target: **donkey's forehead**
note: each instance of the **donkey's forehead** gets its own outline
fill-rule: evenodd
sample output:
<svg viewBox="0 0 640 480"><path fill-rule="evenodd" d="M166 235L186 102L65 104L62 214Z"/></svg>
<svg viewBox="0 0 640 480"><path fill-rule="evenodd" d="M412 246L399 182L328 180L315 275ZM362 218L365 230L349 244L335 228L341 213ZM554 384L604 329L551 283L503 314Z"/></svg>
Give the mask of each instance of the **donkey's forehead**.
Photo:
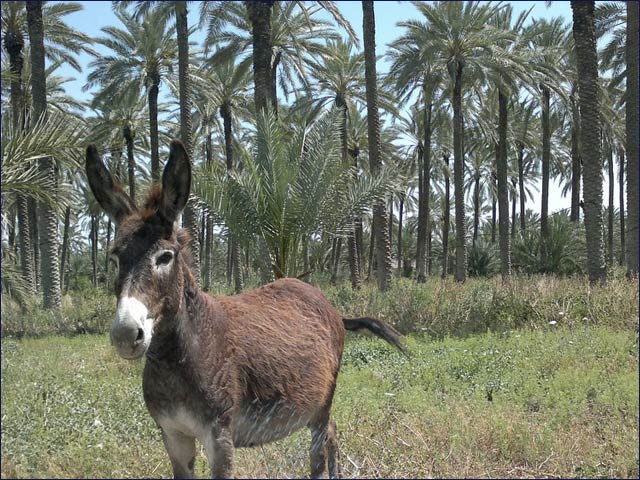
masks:
<svg viewBox="0 0 640 480"><path fill-rule="evenodd" d="M154 221L154 219L149 217L145 218L136 213L134 213L124 220L120 225L114 242L113 249L115 252L127 250L143 251L147 249L158 242L165 243L171 243L175 242L173 231L169 229L161 222Z"/></svg>

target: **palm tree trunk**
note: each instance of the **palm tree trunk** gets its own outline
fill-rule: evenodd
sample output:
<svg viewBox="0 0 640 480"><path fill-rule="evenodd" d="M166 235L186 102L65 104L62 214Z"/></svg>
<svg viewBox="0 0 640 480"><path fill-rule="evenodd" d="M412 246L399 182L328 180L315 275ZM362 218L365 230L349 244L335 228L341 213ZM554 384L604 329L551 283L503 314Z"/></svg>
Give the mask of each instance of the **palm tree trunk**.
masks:
<svg viewBox="0 0 640 480"><path fill-rule="evenodd" d="M608 152L608 178L609 182L608 211L608 246L607 250L608 256L608 262L611 267L613 265L614 257L614 253L613 249L614 245L614 186L615 179L614 170L614 156L612 147L609 147Z"/></svg>
<svg viewBox="0 0 640 480"><path fill-rule="evenodd" d="M432 268L432 262L433 258L432 253L432 244L433 232L431 228L429 228L427 239L427 276L431 274Z"/></svg>
<svg viewBox="0 0 640 480"><path fill-rule="evenodd" d="M270 102L273 109L275 107L275 99L272 98L271 91L271 75L272 43L271 20L273 1L263 1L259 2L251 1L244 1L252 27L253 53L253 67L255 88L254 95L256 111L265 110Z"/></svg>
<svg viewBox="0 0 640 480"><path fill-rule="evenodd" d="M362 284L360 272L359 259L356 234L355 227L349 234L347 238L348 256L350 275L350 279L353 289L360 289ZM347 132L348 124L348 112L345 100L341 95L337 95L335 102L337 107L341 113L340 137L341 143L341 157L344 164L348 164L348 136ZM275 71L274 73L274 89L275 87ZM354 176L356 175L354 170Z"/></svg>
<svg viewBox="0 0 640 480"><path fill-rule="evenodd" d="M373 175L377 175L382 165L380 154L380 122L378 108L378 102L375 45L375 17L373 0L364 0L362 4L363 12L363 32L365 67L365 75L367 110L369 150L370 169ZM386 222L385 204L384 199L379 199L374 203L373 212L373 221L376 238L376 246L378 273L378 286L381 291L385 291L389 288L391 281L391 260L389 234Z"/></svg>
<svg viewBox="0 0 640 480"><path fill-rule="evenodd" d="M41 260L42 283L44 298L43 308L59 308L61 304L61 297L57 237L57 220L55 212L49 205L42 204L40 209L39 226L41 237L40 246ZM47 111L44 36L44 30L42 14L42 1L26 2L27 20L31 50L32 77L31 78L34 115L37 121L45 116ZM57 185L57 178L56 169L52 157L48 156L39 159L39 169L43 175L49 178Z"/></svg>
<svg viewBox="0 0 640 480"><path fill-rule="evenodd" d="M24 64L24 58L22 53L24 46L24 40L23 33L19 30L15 31L9 31L4 34L4 45L9 55L10 69L13 75L10 86L10 100L12 116L12 125L15 133L22 129L24 120L24 100L22 84L22 72Z"/></svg>
<svg viewBox="0 0 640 480"><path fill-rule="evenodd" d="M359 270L359 275L362 282L363 275L364 262L363 241L363 234L362 217L359 215L355 217L354 223L355 235L356 249L357 259L357 263ZM358 161L359 151L360 150L356 149L349 152L349 156L350 155L353 161L353 166L356 170L358 167Z"/></svg>
<svg viewBox="0 0 640 480"><path fill-rule="evenodd" d="M23 195L18 195L17 199L18 215L18 240L20 251L20 258L22 274L28 294L31 295L36 293L36 285L34 264L33 249L31 241L31 233L29 225L28 198Z"/></svg>
<svg viewBox="0 0 640 480"><path fill-rule="evenodd" d="M36 202L32 197L28 197L27 201L28 217L28 223L29 233L31 240L32 250L31 254L34 267L34 272L35 288L36 292L40 292L42 287L41 278L40 246L40 238L38 222L38 210Z"/></svg>
<svg viewBox="0 0 640 480"><path fill-rule="evenodd" d="M525 215L526 212L525 207L525 200L524 177L524 145L519 143L518 148L518 184L519 192L520 214L520 224L521 232L525 232L526 228Z"/></svg>
<svg viewBox="0 0 640 480"><path fill-rule="evenodd" d="M475 246L477 239L479 226L480 206L480 174L477 170L474 175L474 182L473 205L473 229L472 244Z"/></svg>
<svg viewBox="0 0 640 480"><path fill-rule="evenodd" d="M223 125L225 146L226 166L228 172L234 168L234 163L232 119L232 114L231 105L227 102L223 102L220 108L220 114L223 120ZM240 293L243 288L241 265L241 250L235 237L231 231L229 231L230 253L230 262L229 269L233 277L234 287L236 293ZM232 277L228 277L230 282Z"/></svg>
<svg viewBox="0 0 640 480"><path fill-rule="evenodd" d="M542 87L542 141L543 145L542 154L542 180L540 229L540 252L542 263L545 264L547 255L546 244L549 236L548 217L549 184L550 172L550 157L551 153L550 146L550 92L546 87Z"/></svg>
<svg viewBox="0 0 640 480"><path fill-rule="evenodd" d="M627 164L627 227L625 243L626 247L627 274L631 276L638 276L638 214L638 185L639 171L638 166L639 144L639 101L638 97L639 85L638 74L639 76L638 63L639 48L638 39L639 4L635 2L627 2L627 28L626 61L627 65L626 106L626 142Z"/></svg>
<svg viewBox="0 0 640 480"><path fill-rule="evenodd" d="M96 288L97 286L97 256L96 252L97 248L96 243L96 239L97 223L95 215L91 215L90 220L90 227L89 238L90 246L91 268L91 279L93 287Z"/></svg>
<svg viewBox="0 0 640 480"><path fill-rule="evenodd" d="M424 162L423 158L424 154L423 142L420 140L417 145L418 165L418 219L417 228L416 251L416 280L419 282L424 281L420 278L421 272L421 265L424 265L426 237L426 209L424 206L424 183L423 179L424 175Z"/></svg>
<svg viewBox="0 0 640 480"><path fill-rule="evenodd" d="M389 199L388 206L389 204L388 222L389 238L390 244L393 244L393 225L394 216L393 205L394 197L393 193L389 193Z"/></svg>
<svg viewBox="0 0 640 480"><path fill-rule="evenodd" d="M495 244L496 240L497 222L497 199L494 194L493 196L492 194L492 206L491 229L491 244Z"/></svg>
<svg viewBox="0 0 640 480"><path fill-rule="evenodd" d="M70 216L71 210L68 205L65 210L63 232L63 239L61 251L61 259L60 274L61 290L65 292L65 274L67 267L67 252L69 248L70 222ZM108 255L107 257L107 263L108 261Z"/></svg>
<svg viewBox="0 0 640 480"><path fill-rule="evenodd" d="M448 274L448 258L449 240L450 218L450 183L448 171L449 171L449 155L443 155L443 160L445 164L445 184L443 218L442 243L442 273L441 275L444 280Z"/></svg>
<svg viewBox="0 0 640 480"><path fill-rule="evenodd" d="M302 238L302 246L303 268L303 273L310 272L309 253L308 244L309 246L309 236L305 234ZM305 282L309 283L310 275L306 274L303 278Z"/></svg>
<svg viewBox="0 0 640 480"><path fill-rule="evenodd" d="M13 75L10 87L10 100L12 116L12 125L15 135L23 130L25 120L24 111L24 100L22 84L22 72L24 64L24 58L22 53L24 46L24 38L21 30L7 31L4 36L4 45L9 55L10 69ZM28 207L27 197L19 193L16 198L17 210L18 242L20 253L20 262L22 275L28 296L36 293L36 284L33 260L33 246L29 224Z"/></svg>
<svg viewBox="0 0 640 480"><path fill-rule="evenodd" d="M508 118L507 101L506 95L500 91L498 95L499 103L499 118L498 133L499 137L498 146L498 161L496 166L497 180L498 214L499 245L501 265L501 274L503 279L507 279L511 274L509 223L508 184L507 140L507 122Z"/></svg>
<svg viewBox="0 0 640 480"><path fill-rule="evenodd" d="M516 219L517 211L517 193L516 195L517 189L517 180L512 177L511 203L511 242L515 237L517 229L517 217Z"/></svg>
<svg viewBox="0 0 640 480"><path fill-rule="evenodd" d="M107 230L106 234L105 257L104 269L105 273L105 280L107 287L109 284L109 250L111 239L111 232L112 224L110 218L107 218ZM61 288L63 288L64 283L62 279L64 272L61 268ZM66 211L65 213L65 228L66 226ZM62 264L65 262L63 260Z"/></svg>
<svg viewBox="0 0 640 480"><path fill-rule="evenodd" d="M375 264L375 258L373 254L375 245L375 234L373 230L373 224L372 222L371 229L370 242L368 256L367 279L368 281L371 277L372 273L376 271Z"/></svg>
<svg viewBox="0 0 640 480"><path fill-rule="evenodd" d="M335 248L331 273L331 284L335 284L337 280L340 257L342 244L342 238L338 238L335 243Z"/></svg>
<svg viewBox="0 0 640 480"><path fill-rule="evenodd" d="M160 182L160 176L159 146L158 131L158 109L157 104L159 88L157 83L154 82L149 88L148 93L148 105L149 109L150 131L151 157L151 176L152 182Z"/></svg>
<svg viewBox="0 0 640 480"><path fill-rule="evenodd" d="M277 69L280 63L281 59L281 53L282 52L278 51L275 56L272 63L271 70L271 95L273 110L277 116L278 111L277 100Z"/></svg>
<svg viewBox="0 0 640 480"><path fill-rule="evenodd" d="M123 129L123 136L125 140L127 152L127 165L129 189L129 195L131 199L135 205L136 191L135 170L134 147L134 141L133 132L128 124Z"/></svg>
<svg viewBox="0 0 640 480"><path fill-rule="evenodd" d="M404 194L401 194L399 200L399 217L398 222L397 255L397 268L400 273L402 269L402 240L403 218L404 201L405 197Z"/></svg>
<svg viewBox="0 0 640 480"><path fill-rule="evenodd" d="M572 94L571 98L572 114L571 143L572 175L571 184L571 204L570 221L575 222L579 222L580 212L580 197L581 175L580 137L579 116L578 107Z"/></svg>
<svg viewBox="0 0 640 480"><path fill-rule="evenodd" d="M581 132L591 132L591 135L581 135L581 149L584 166L584 211L587 242L587 267L589 278L592 283L606 281L606 265L604 259L602 204L602 162L600 137L601 127L600 109L598 104L600 96L598 81L597 56L594 20L594 2L581 2L571 1L573 15L573 32L578 70L578 84Z"/></svg>
<svg viewBox="0 0 640 480"><path fill-rule="evenodd" d="M226 254L226 278L227 286L230 286L232 282L233 269L232 256L232 235L230 229L227 232L227 241L226 245L227 249Z"/></svg>
<svg viewBox="0 0 640 480"><path fill-rule="evenodd" d="M211 286L213 277L212 272L212 255L213 233L213 217L211 214L207 214L205 224L205 245L204 249L205 253L204 262L204 287L205 291L209 290Z"/></svg>
<svg viewBox="0 0 640 480"><path fill-rule="evenodd" d="M242 251L239 242L236 238L232 237L231 252L231 260L233 272L234 289L235 293L240 293L243 289L243 279L241 267L241 259Z"/></svg>
<svg viewBox="0 0 640 480"><path fill-rule="evenodd" d="M624 149L620 147L618 156L619 160L619 200L620 208L619 206L620 229L620 241L621 245L619 262L620 266L624 265L626 260L625 255L626 255L625 236L625 219L624 196L624 166L625 154Z"/></svg>
<svg viewBox="0 0 640 480"><path fill-rule="evenodd" d="M463 283L466 279L466 269L467 265L466 244L465 206L464 201L464 163L462 143L463 139L462 110L462 79L463 65L460 61L455 67L452 105L453 105L454 171L455 220L456 238L456 264L455 279Z"/></svg>
<svg viewBox="0 0 640 480"><path fill-rule="evenodd" d="M192 124L191 111L192 107L191 86L189 72L189 39L187 9L186 1L175 1L176 30L178 49L179 102L180 108L180 136L192 164L193 160ZM188 202L184 210L184 225L194 239L199 231L196 212L192 203ZM201 265L201 245L193 241L191 245L192 263L191 267L198 286L202 284L200 271Z"/></svg>
<svg viewBox="0 0 640 480"><path fill-rule="evenodd" d="M7 224L7 237L8 247L11 252L14 253L16 252L16 223L17 209L13 207L8 213L9 218Z"/></svg>
<svg viewBox="0 0 640 480"><path fill-rule="evenodd" d="M432 132L431 127L432 107L431 96L425 80L424 93L425 100L424 121L423 155L422 178L422 183L421 187L422 195L420 198L419 208L423 209L422 218L419 211L418 242L422 242L420 250L421 257L417 259L417 282L422 283L426 282L427 266L427 249L426 247L428 232L430 228L430 208L429 204L430 190L430 176L431 164L430 160L431 148L431 136Z"/></svg>

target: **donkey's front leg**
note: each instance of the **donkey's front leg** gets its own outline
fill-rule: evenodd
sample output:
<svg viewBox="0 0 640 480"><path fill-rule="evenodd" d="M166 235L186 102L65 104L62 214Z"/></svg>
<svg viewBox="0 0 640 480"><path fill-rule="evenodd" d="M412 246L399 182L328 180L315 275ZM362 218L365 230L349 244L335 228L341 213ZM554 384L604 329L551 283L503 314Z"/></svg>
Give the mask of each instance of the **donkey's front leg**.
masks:
<svg viewBox="0 0 640 480"><path fill-rule="evenodd" d="M232 478L234 467L233 463L234 457L234 450L233 433L228 423L225 425L218 421L214 425L210 432L209 438L204 443L205 448L209 463L212 478Z"/></svg>
<svg viewBox="0 0 640 480"><path fill-rule="evenodd" d="M163 429L162 432L163 441L171 461L173 469L174 478L195 478L194 472L195 456L196 451L195 446L195 438L187 436L176 430L167 430Z"/></svg>

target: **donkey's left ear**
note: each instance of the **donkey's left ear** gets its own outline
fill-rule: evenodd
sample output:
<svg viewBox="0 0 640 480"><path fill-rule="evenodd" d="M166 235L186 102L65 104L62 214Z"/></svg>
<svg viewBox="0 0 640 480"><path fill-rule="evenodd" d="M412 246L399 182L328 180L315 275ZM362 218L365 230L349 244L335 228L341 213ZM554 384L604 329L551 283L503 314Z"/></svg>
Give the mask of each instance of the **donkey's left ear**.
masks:
<svg viewBox="0 0 640 480"><path fill-rule="evenodd" d="M188 200L190 191L191 175L191 167L187 152L183 144L178 140L172 140L170 147L170 154L163 173L162 180L162 197L159 209L160 214L170 223L175 222L182 212Z"/></svg>

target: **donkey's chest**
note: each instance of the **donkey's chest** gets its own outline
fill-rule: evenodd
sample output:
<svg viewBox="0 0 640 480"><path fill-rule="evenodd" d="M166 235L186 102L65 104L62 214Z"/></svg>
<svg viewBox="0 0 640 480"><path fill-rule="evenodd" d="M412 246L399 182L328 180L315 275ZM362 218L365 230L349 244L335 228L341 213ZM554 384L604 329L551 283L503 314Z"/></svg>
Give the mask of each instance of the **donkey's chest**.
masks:
<svg viewBox="0 0 640 480"><path fill-rule="evenodd" d="M143 377L143 392L145 403L150 414L162 428L169 427L190 436L198 437L199 424L207 423L209 408L200 388L178 367L174 368L161 368L157 365L146 363Z"/></svg>

